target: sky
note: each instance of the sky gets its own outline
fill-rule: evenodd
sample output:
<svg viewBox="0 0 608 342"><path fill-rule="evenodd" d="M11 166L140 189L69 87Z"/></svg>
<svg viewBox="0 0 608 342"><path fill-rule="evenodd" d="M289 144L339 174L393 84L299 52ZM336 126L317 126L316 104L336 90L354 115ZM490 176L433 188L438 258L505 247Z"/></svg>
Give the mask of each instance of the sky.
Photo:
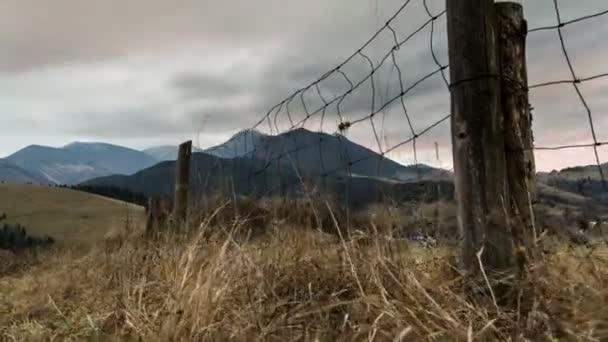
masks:
<svg viewBox="0 0 608 342"><path fill-rule="evenodd" d="M3 0L0 4L0 158L30 144L62 146L74 141L101 141L139 149L192 139L201 148L218 144L240 130L253 126L271 107L334 68L352 54L400 8L406 0L221 0L90 0ZM450 112L449 93L440 73L425 77L448 63L445 15L434 21L431 52L431 25L427 26L395 52L396 66L389 57L374 75L374 107L372 111L371 82L366 82L343 102L340 110L344 121L354 121L377 111L378 115L352 126L346 133L350 139L378 151L385 151L420 132ZM587 112L571 84L533 89L530 94L534 118L534 133L537 146L589 143L592 139ZM608 14L564 27L564 40L577 76L581 78L608 73ZM531 33L528 38L528 68L530 84L571 78L556 30ZM452 167L449 119L423 135L416 143L416 161L448 168ZM591 110L598 140L608 142L608 76L581 84L580 89ZM574 165L595 163L592 149L537 152L537 169L545 171ZM421 0L412 0L391 25L400 41L430 19ZM556 24L556 15L552 0L523 1L529 28ZM558 0L562 21L607 10L606 0ZM375 67L392 48L395 36L388 29L362 51ZM349 89L345 79L335 73L320 83L319 91L327 101ZM370 74L370 65L363 56L356 56L341 69L353 83ZM403 98L412 125L411 129L398 100L381 111L379 107L400 92L399 69L405 88L413 87ZM387 154L404 165L415 161L411 142ZM284 106L277 116L276 126L264 123L257 128L268 133L292 126ZM338 128L337 106L329 106L323 121L322 130L333 134ZM307 109L317 109L323 102L315 88L310 88L302 96ZM306 114L299 97L290 104L290 115L298 121ZM443 12L445 0L426 0L432 16ZM319 114L306 121L304 127L315 131L322 128ZM608 163L608 152L602 146L599 156Z"/></svg>

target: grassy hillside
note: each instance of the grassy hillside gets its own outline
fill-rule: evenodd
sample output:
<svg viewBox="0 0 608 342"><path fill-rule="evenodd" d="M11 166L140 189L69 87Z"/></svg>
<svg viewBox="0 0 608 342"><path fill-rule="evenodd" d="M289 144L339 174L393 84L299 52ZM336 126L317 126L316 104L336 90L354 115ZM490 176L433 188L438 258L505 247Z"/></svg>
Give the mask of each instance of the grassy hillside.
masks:
<svg viewBox="0 0 608 342"><path fill-rule="evenodd" d="M496 310L489 296L473 300L465 294L463 278L454 267L457 250L447 247L425 248L376 236L354 241L338 240L310 229L298 229L292 226L269 227L266 236L245 243L221 236L160 239L156 241L131 238L92 252L83 257L76 257L68 250L55 249L30 261L9 261L9 275L0 279L0 314L0 340L35 341L54 340L89 341L446 341L605 341L608 337L608 309L606 305L608 276L608 256L605 249L554 248L548 252L541 263L524 274L520 285L528 300Z"/></svg>
<svg viewBox="0 0 608 342"><path fill-rule="evenodd" d="M143 217L143 208L94 195L69 189L32 185L18 185L0 184L0 213L6 213L8 217L7 223L19 223L25 225L29 233L33 235L46 235L54 237L57 241L74 242L88 242L102 240L110 231L123 228L128 217L136 223L141 221Z"/></svg>
<svg viewBox="0 0 608 342"><path fill-rule="evenodd" d="M608 192L601 179L598 168L594 165L588 166L580 166L568 168L558 171L554 171L550 173L539 173L538 180L548 185L558 189L591 198L608 206ZM603 164L602 169L605 175L608 174L608 164Z"/></svg>
<svg viewBox="0 0 608 342"><path fill-rule="evenodd" d="M58 340L81 341L407 341L608 341L608 250L603 242L587 247L571 245L557 237L542 234L539 239L543 256L519 271L516 283L517 294L510 294L500 307L482 285L474 297L467 294L467 284L457 262L460 251L455 241L438 239L437 246L400 239L400 231L420 230L433 235L433 230L446 231L455 223L453 202L394 207L378 206L356 214L349 219L351 226L360 229L346 231L341 210L320 211L331 203L318 200L314 211L303 201L244 201L238 205L239 217L234 218L235 206L219 197L220 207L212 203L191 216L191 233L147 238L137 233L107 239L84 255L69 246L58 246L35 253L15 254L0 252L0 340L33 341ZM101 239L109 229L124 227L126 212L141 214L141 210L110 200L64 189L29 186L1 186L0 191L0 211L5 210L15 218L39 218L37 232L49 234L60 229L51 227L63 219L63 227L73 226L71 232L63 232L65 238ZM484 280L492 284L496 280L492 275ZM141 228L141 222L134 221L133 227Z"/></svg>

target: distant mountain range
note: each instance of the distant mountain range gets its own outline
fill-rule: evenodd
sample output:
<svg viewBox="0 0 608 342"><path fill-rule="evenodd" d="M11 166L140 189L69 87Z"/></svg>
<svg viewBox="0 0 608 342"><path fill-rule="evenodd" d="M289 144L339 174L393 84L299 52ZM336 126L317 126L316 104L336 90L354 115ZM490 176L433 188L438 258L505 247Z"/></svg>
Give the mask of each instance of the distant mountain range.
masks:
<svg viewBox="0 0 608 342"><path fill-rule="evenodd" d="M266 135L256 131L246 130L236 134L223 144L204 150L194 149L192 165L192 181L195 192L205 192L218 190L261 195L281 195L299 191L302 179L311 186L329 188L335 193L361 200L365 198L376 198L378 191L399 198L399 192L420 193L412 184L419 184L423 190L426 185L439 182L447 184L444 189L451 188L452 173L424 165L404 166L350 140L345 136L337 134L333 135L300 129L296 129L279 135ZM16 183L63 184L70 185L83 184L116 186L147 195L164 195L172 193L174 161L177 151L177 146L159 146L140 151L103 143L81 143L77 142L59 148L31 145L0 161L0 181ZM569 168L548 173L538 173L538 181L542 184L545 198L551 199L575 198L566 194L576 194L579 202L588 198L608 206L608 193L602 184L596 165ZM608 178L608 163L601 167Z"/></svg>
<svg viewBox="0 0 608 342"><path fill-rule="evenodd" d="M436 191L423 184L431 185L432 181L445 181L446 194L451 187L449 172L423 165L415 166L403 166L347 139L343 136L312 132L304 129L299 129L275 136L269 136L247 132L236 135L225 144L207 151L193 154L191 166L191 185L195 194L219 191L266 196L292 194L299 191L302 180L313 187L329 189L338 196L349 196L351 202L360 204L364 202L377 200L378 196L407 197ZM129 176L118 175L99 178L88 181L86 185L111 186L125 188L131 191L152 196L169 195L173 190L175 162L167 161ZM223 158L210 154L211 151L220 154ZM231 146L233 152L228 154Z"/></svg>
<svg viewBox="0 0 608 342"><path fill-rule="evenodd" d="M232 193L262 197L277 196L288 196L300 193L302 182L306 183L311 192L333 193L338 200L348 200L351 205L356 206L372 203L384 197L389 197L394 200L432 200L437 198L436 181L405 182L369 176L354 176L341 172L321 176L304 170L297 172L293 168L280 164L273 164L267 167L263 161L242 157L230 159L219 158L205 153L197 153L192 155L191 168L191 185L192 197L196 199L198 195L220 192L225 194ZM99 178L85 182L84 185L107 186L122 188L149 196L166 196L172 194L174 189L174 181L175 161L166 161L130 176L118 175ZM440 181L444 185L440 196L445 199L453 197L453 186L450 181Z"/></svg>
<svg viewBox="0 0 608 342"><path fill-rule="evenodd" d="M26 171L31 175L35 175L35 182L74 185L93 178L116 174L131 174L157 164L158 160L140 151L103 143L83 143L75 142L61 148L57 148L35 145L29 146L3 159L5 163ZM0 172L0 180L8 177L4 172Z"/></svg>
<svg viewBox="0 0 608 342"><path fill-rule="evenodd" d="M195 194L209 193L217 191L264 196L287 195L300 191L302 182L306 183L309 189L328 190L335 196L348 199L351 203L362 204L376 201L380 197L388 197L392 200L447 198L451 199L453 195L453 175L449 172L424 165L404 166L351 141L343 136L312 132L304 129L297 129L280 135L270 136L245 131L234 136L224 144L193 155L191 184ZM539 197L544 202L576 207L591 206L605 207L608 203L607 192L603 189L596 166L584 166L564 169L550 173L539 173ZM175 162L165 162L129 176L111 176L91 180L86 184L115 186L152 196L172 194ZM608 177L608 165L604 165L605 172ZM436 189L442 189L442 193L437 193Z"/></svg>
<svg viewBox="0 0 608 342"><path fill-rule="evenodd" d="M325 174L342 173L356 176L388 178L398 180L418 179L425 177L431 178L443 175L440 171L423 165L415 167L401 165L349 140L344 136L319 133L299 129L275 136L269 136L253 130L247 130L237 133L224 143L205 150L194 149L193 153L204 153L209 156L224 159L247 159L236 163L245 163L248 170L255 168L259 174L271 169L286 173L295 170L302 176L317 176ZM119 146L102 143L89 143L75 142L60 148L35 145L28 146L2 160L0 171L0 181L27 183L41 183L75 185L92 179L115 175L130 175L165 161L176 160L177 146L159 146L140 151Z"/></svg>

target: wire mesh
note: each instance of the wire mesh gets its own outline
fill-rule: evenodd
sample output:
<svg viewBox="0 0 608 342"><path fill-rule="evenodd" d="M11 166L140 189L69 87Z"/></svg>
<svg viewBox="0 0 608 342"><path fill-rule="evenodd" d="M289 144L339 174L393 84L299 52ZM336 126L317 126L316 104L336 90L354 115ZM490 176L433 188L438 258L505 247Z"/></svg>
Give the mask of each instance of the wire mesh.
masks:
<svg viewBox="0 0 608 342"><path fill-rule="evenodd" d="M307 179L340 179L347 183L345 192L354 179L371 178L400 181L402 175L392 173L390 154L407 146L411 147L411 169L415 175L407 180L423 181L425 168L420 163L420 138L450 120L450 114L446 113L432 122L420 125L427 113L413 113L406 96L427 86L430 80L437 78L447 95L454 86L484 77L500 77L500 75L483 75L470 79L451 81L445 76L449 65L441 61L438 45L438 22L446 17L446 9L432 12L429 0L406 0L374 34L345 59L308 84L294 91L273 106L250 127L246 132L267 131L269 135L263 144L256 143L255 139L249 139L244 156L249 160L246 176L251 191L260 194L281 194L301 190ZM569 26L595 20L608 20L608 10L599 11L568 20L563 20L559 0L552 0L556 24L536 27L528 30L528 36L551 31L556 32L569 77L539 82L531 82L524 90L532 93L541 89L562 85L571 85L576 93L578 102L584 107L589 128L590 142L577 142L551 146L534 146L535 151L559 151L573 149L592 149L599 176L605 189L606 183L598 148L608 143L599 139L594 119L597 115L580 85L608 77L608 71L581 77L571 56L563 30ZM419 74L416 78L407 77L400 52L409 48L408 43L425 36L429 43L425 49L432 66L425 70L417 70ZM400 112L403 132L407 132L407 136L389 143L385 133L387 109ZM356 128L366 129L372 142L370 150L365 153L353 148L346 135ZM405 33L401 32L400 23L411 14L419 17L421 12L424 17L420 24ZM388 79L383 90L379 74L386 67L390 68L390 77L396 78L394 94L389 94L390 83ZM351 99L364 98L365 112L354 113L348 103ZM378 48L380 40L390 41L387 47ZM420 5L422 10L412 11L414 4ZM361 64L367 68L363 73L357 71ZM316 132L303 129L311 127L319 127ZM233 166L233 172L243 172ZM406 67L419 68L409 63ZM378 53L377 60L371 57Z"/></svg>
<svg viewBox="0 0 608 342"><path fill-rule="evenodd" d="M576 92L578 100L584 108L586 113L589 126L589 131L592 142L582 144L578 143L553 146L536 146L535 149L539 151L555 151L573 149L589 148L593 150L595 160L598 172L604 189L606 189L606 183L605 176L598 150L600 146L606 145L607 141L599 141L597 133L597 126L594 121L594 113L584 93L581 89L580 85L584 83L595 81L602 78L608 77L608 72L600 72L596 74L585 77L580 77L572 60L563 31L567 27L574 24L583 24L588 21L601 19L608 20L608 10L591 13L569 20L563 20L560 8L560 2L557 0L552 0L553 4L552 10L555 14L557 24L533 28L528 30L528 34L532 35L540 32L555 31L558 37L561 50L569 73L571 77L567 79L563 79L547 81L529 86L529 92L543 88L566 84L570 84Z"/></svg>
<svg viewBox="0 0 608 342"><path fill-rule="evenodd" d="M251 184L265 184L263 193L276 193L278 188L288 188L302 185L305 178L323 179L345 176L349 183L353 177L366 177L399 180L401 175L392 173L392 161L388 155L410 144L414 164L409 167L416 180L421 180L424 167L419 164L418 142L421 137L449 119L450 115L446 113L426 126L417 128L406 102L406 96L432 78L440 77L447 93L449 93L449 82L445 73L449 65L441 63L436 46L437 21L445 17L446 9L433 13L427 0L420 1L426 20L405 34L400 34L397 21L402 20L416 1L408 0L366 41L344 60L307 85L295 91L272 107L248 131L267 130L275 142L255 145L246 155L251 161L248 178ZM428 35L428 51L434 66L414 79L406 80L400 60L399 51L408 47L408 43L423 35ZM388 142L384 133L386 110L398 108L406 125L408 136L392 143ZM370 134L374 143L373 152L364 147L356 147L345 137L349 131L367 124ZM368 92L367 113L352 114L345 104L355 96L356 91L359 98L364 92ZM392 74L388 77L396 77L396 93L389 96L389 80L383 95L378 75L383 67L390 67ZM342 82L341 92L328 95L326 84ZM367 72L358 76L354 64L367 65ZM376 43L383 39L393 42L387 47L378 50ZM301 129L314 122L319 129L316 133ZM375 62L370 55L379 53L381 57ZM374 121L381 116L381 123ZM299 112L292 110L298 106Z"/></svg>

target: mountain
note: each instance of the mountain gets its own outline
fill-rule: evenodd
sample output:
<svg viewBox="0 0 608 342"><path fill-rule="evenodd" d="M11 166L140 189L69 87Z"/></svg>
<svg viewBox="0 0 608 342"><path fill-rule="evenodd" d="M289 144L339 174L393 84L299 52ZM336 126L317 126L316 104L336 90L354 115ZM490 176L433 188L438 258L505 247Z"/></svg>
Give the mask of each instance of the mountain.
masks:
<svg viewBox="0 0 608 342"><path fill-rule="evenodd" d="M114 174L131 174L156 164L159 161L142 152L118 146L101 143L87 143L75 142L61 148L57 148L35 145L29 146L17 152L6 158L7 161L34 174L42 174L45 179L53 183L71 185L80 183L89 179Z"/></svg>
<svg viewBox="0 0 608 342"><path fill-rule="evenodd" d="M298 176L294 169L272 164L266 168L263 161L244 158L223 159L204 153L192 154L190 187L193 198L205 194L222 193L227 194L252 195L257 197L292 196L302 194L302 181L307 185L307 191L329 193L333 194L339 201L347 201L353 207L361 206L376 202L382 198L395 202L418 200L433 200L440 196L444 199L453 198L453 185L448 181L439 181L403 182L373 177L361 176L353 177L340 173L323 176ZM174 192L175 161L167 161L129 176L117 175L93 179L82 184L90 186L111 186L150 196L169 196Z"/></svg>
<svg viewBox="0 0 608 342"><path fill-rule="evenodd" d="M230 159L231 158L243 157L253 152L267 136L264 134L255 130L244 130L236 134L224 143L207 149L202 152L204 152L217 157Z"/></svg>
<svg viewBox="0 0 608 342"><path fill-rule="evenodd" d="M278 163L286 167L295 168L304 174L312 176L339 172L353 175L386 178L404 181L413 180L419 180L428 176L440 173L439 170L425 165L404 166L365 147L351 141L343 135L330 135L318 132L314 132L301 128L276 136L264 136L259 139L257 146L247 157L263 161L267 164Z"/></svg>
<svg viewBox="0 0 608 342"><path fill-rule="evenodd" d="M36 184L45 184L50 182L41 174L30 172L13 164L6 160L0 158L0 182L6 183L21 184L31 183Z"/></svg>
<svg viewBox="0 0 608 342"><path fill-rule="evenodd" d="M340 197L347 196L352 204L360 204L376 200L380 197L403 198L416 194L429 193L428 198L434 197L436 184L435 180L428 180L433 174L442 175L438 170L427 166L407 167L381 156L366 148L352 142L342 136L336 136L299 129L277 136L262 136L257 147L246 156L233 158L222 158L206 153L193 153L191 164L191 186L194 194L211 193L217 191L260 196L291 195L300 192L302 181L314 188L328 190ZM119 187L151 196L169 195L173 190L175 162L167 161L129 176L111 176L94 179L84 183L90 185ZM447 195L452 187L449 180L445 180L443 189ZM427 180L418 178L419 174L427 177Z"/></svg>
<svg viewBox="0 0 608 342"><path fill-rule="evenodd" d="M409 166L404 166L380 155L362 146L352 142L342 135L329 135L324 133L314 132L304 129L297 129L280 135L272 136L266 135L255 130L245 130L236 134L224 143L207 149L203 151L193 149L193 152L204 152L210 155L225 159L248 158L275 164L279 163L285 168L295 168L305 175L320 175L326 173L344 172L354 175L387 178L402 180L440 179L448 179L452 176L446 171L435 169L427 165ZM176 160L177 146L161 146L143 151L161 160ZM264 163L261 168L268 168Z"/></svg>

